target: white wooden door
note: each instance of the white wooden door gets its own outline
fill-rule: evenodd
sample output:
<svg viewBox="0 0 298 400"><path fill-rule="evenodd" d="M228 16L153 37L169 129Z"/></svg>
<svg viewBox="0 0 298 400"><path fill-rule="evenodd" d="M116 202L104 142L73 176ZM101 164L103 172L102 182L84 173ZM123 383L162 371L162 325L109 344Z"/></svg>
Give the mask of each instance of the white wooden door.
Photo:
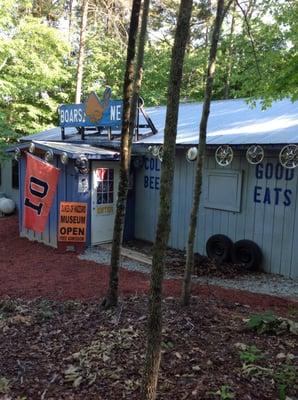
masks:
<svg viewBox="0 0 298 400"><path fill-rule="evenodd" d="M115 216L119 178L119 162L92 162L92 196L91 233L91 241L92 245L108 242L112 241L114 221Z"/></svg>

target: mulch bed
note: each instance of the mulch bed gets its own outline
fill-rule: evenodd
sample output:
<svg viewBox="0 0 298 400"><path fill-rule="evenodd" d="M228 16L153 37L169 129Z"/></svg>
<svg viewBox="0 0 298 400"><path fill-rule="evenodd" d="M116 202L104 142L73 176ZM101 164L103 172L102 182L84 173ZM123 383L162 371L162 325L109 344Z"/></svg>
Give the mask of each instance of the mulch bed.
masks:
<svg viewBox="0 0 298 400"><path fill-rule="evenodd" d="M232 262L218 263L214 260L212 260L205 256L195 253L194 256L194 274L198 276L205 276L225 278L234 278L241 275L243 276L251 274L251 271L246 270L243 265L233 264ZM181 250L171 248L167 248L165 260L165 272L171 275L175 275L183 278L186 259L186 252ZM126 242L124 246L131 249L142 252L148 256L152 256L153 243L138 239L132 241ZM254 270L254 274L258 273Z"/></svg>
<svg viewBox="0 0 298 400"><path fill-rule="evenodd" d="M17 218L13 217L0 218L0 298L7 296L15 298L23 298L30 299L39 297L53 300L88 299L100 299L106 294L109 274L109 267L90 261L80 260L74 252L63 253L51 247L19 237ZM282 298L261 294L255 294L243 291L223 288L211 285L193 284L192 293L203 297L249 305L260 309L275 308L286 310L290 305L296 303L291 299ZM141 273L129 271L121 268L119 276L119 292L121 296L135 295L147 293L149 286L149 275ZM167 279L164 283L164 295L178 297L181 292L181 279Z"/></svg>
<svg viewBox="0 0 298 400"><path fill-rule="evenodd" d="M119 282L121 298L119 308L112 310L101 310L100 303L107 290L109 268L92 262L82 261L73 253L63 253L43 245L19 237L16 217L0 218L0 400L55 400L59 399L76 400L140 399L140 385L144 363L147 311L148 275L121 269ZM178 279L169 279L164 282L164 326L158 399L180 400L193 399L221 399L261 400L278 398L278 392L283 390L291 397L296 389L293 382L296 378L294 353L297 337L288 331L260 334L248 329L244 320L257 310L274 309L275 313L293 319L297 318L297 303L287 299L198 284L193 285L193 296L191 308L182 308L177 298L180 294L182 282ZM249 360L243 361L243 350Z"/></svg>
<svg viewBox="0 0 298 400"><path fill-rule="evenodd" d="M17 301L0 301L0 396L6 394L2 399L27 400L48 399L99 400L140 399L140 387L145 355L147 300L145 296L124 298L117 309L105 311L100 308L99 301L77 302L73 301L57 302L47 300ZM209 399L270 400L278 398L278 392L282 390L292 399L296 389L295 382L297 378L294 355L297 337L287 331L277 334L273 332L260 334L248 329L244 320L252 313L247 307L224 304L219 305L216 301L193 298L190 309L182 308L174 298L166 298L164 302L164 323L162 349L162 359L159 378L158 399L178 400L191 399Z"/></svg>

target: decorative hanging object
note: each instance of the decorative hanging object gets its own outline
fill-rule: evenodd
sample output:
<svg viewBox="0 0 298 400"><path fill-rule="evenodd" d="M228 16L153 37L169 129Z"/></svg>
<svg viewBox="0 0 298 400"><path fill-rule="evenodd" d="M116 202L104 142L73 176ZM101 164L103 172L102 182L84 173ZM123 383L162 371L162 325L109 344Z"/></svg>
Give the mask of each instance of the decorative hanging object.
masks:
<svg viewBox="0 0 298 400"><path fill-rule="evenodd" d="M253 165L255 165L261 163L264 158L264 150L262 146L258 145L252 145L247 149L246 154L246 158L249 163Z"/></svg>
<svg viewBox="0 0 298 400"><path fill-rule="evenodd" d="M186 153L186 157L187 161L191 162L196 160L198 151L197 147L192 147L188 149Z"/></svg>
<svg viewBox="0 0 298 400"><path fill-rule="evenodd" d="M80 154L76 160L75 161L75 168L76 172L80 173L81 174L88 174L89 172L89 162L87 156L84 154Z"/></svg>
<svg viewBox="0 0 298 400"><path fill-rule="evenodd" d="M46 162L51 162L53 160L54 156L53 150L49 149L51 150L46 151L44 158Z"/></svg>
<svg viewBox="0 0 298 400"><path fill-rule="evenodd" d="M159 151L159 146L155 145L153 147L152 145L151 153L153 157L158 157Z"/></svg>
<svg viewBox="0 0 298 400"><path fill-rule="evenodd" d="M233 149L228 145L221 145L216 149L215 156L216 162L221 166L227 166L232 163L233 157Z"/></svg>
<svg viewBox="0 0 298 400"><path fill-rule="evenodd" d="M32 154L34 154L36 146L35 145L32 141L29 146L29 152Z"/></svg>
<svg viewBox="0 0 298 400"><path fill-rule="evenodd" d="M67 153L66 152L62 152L64 153L61 153L60 158L61 163L65 165L68 163L69 158Z"/></svg>
<svg viewBox="0 0 298 400"><path fill-rule="evenodd" d="M279 154L279 160L282 166L288 169L293 169L297 167L298 163L298 146L295 144L291 144L284 146L281 150Z"/></svg>
<svg viewBox="0 0 298 400"><path fill-rule="evenodd" d="M163 151L163 146L161 145L150 145L149 147L148 145L147 151L154 157L156 157L160 159L160 161L162 161Z"/></svg>
<svg viewBox="0 0 298 400"><path fill-rule="evenodd" d="M14 153L14 158L17 162L18 161L21 159L22 155L21 151L19 147L16 147Z"/></svg>
<svg viewBox="0 0 298 400"><path fill-rule="evenodd" d="M160 162L164 161L163 160L163 158L164 150L162 145L160 146L159 146L158 150L158 154L157 156Z"/></svg>

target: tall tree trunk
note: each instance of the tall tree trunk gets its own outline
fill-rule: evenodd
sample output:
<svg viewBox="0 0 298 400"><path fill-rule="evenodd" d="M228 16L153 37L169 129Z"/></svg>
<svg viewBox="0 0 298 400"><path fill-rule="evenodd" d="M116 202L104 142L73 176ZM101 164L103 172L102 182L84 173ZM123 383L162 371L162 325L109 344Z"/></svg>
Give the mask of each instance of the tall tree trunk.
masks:
<svg viewBox="0 0 298 400"><path fill-rule="evenodd" d="M157 385L161 354L162 324L162 285L164 270L165 252L170 231L171 205L171 198L174 172L176 139L180 92L182 77L184 56L189 33L189 29L193 0L181 0L173 49L167 99L167 108L164 138L164 151L161 172L160 195L160 205L158 221L153 251L152 270L150 283L149 312L147 338L147 345L144 375L142 389L142 399L150 400L154 400L156 396Z"/></svg>
<svg viewBox="0 0 298 400"><path fill-rule="evenodd" d="M87 30L88 14L88 10L89 0L83 0L82 9L82 16L80 33L79 50L78 60L77 67L76 93L75 96L75 103L80 103L81 99L82 86L83 76L84 63L85 53L86 38Z"/></svg>
<svg viewBox="0 0 298 400"><path fill-rule="evenodd" d="M134 84L133 96L132 100L130 122L130 139L132 140L134 134L136 118L136 114L138 105L139 95L141 87L143 72L144 54L146 42L147 34L148 17L149 13L150 4L150 0L143 0L143 6L141 27L139 37L138 49L136 69Z"/></svg>
<svg viewBox="0 0 298 400"><path fill-rule="evenodd" d="M134 63L136 48L136 41L138 30L140 9L141 7L141 0L133 0L128 41L126 67L123 91L123 119L121 135L121 147L120 151L121 155L120 166L120 178L118 190L118 196L114 226L112 247L111 256L111 265L109 281L109 286L107 295L103 302L104 307L109 307L116 306L118 302L118 275L120 259L122 237L125 217L126 204L128 188L132 138L130 130L131 105L134 87Z"/></svg>
<svg viewBox="0 0 298 400"><path fill-rule="evenodd" d="M198 155L196 165L196 172L193 199L193 203L191 212L187 248L185 272L182 293L182 305L188 305L190 301L191 291L191 275L193 270L194 256L194 244L197 225L197 216L199 207L202 183L202 176L205 152L206 144L206 139L207 125L210 109L210 105L212 94L214 74L215 70L217 49L221 27L225 11L224 6L224 0L217 0L217 11L212 34L208 65L207 76L203 106L202 114L200 123L200 127L198 151Z"/></svg>
<svg viewBox="0 0 298 400"><path fill-rule="evenodd" d="M235 24L235 13L236 3L234 3L234 5L232 9L232 17L230 31L229 38L228 57L227 55L226 73L224 87L224 99L228 99L230 95L230 85L231 81L232 65L232 58L234 46L233 40Z"/></svg>
<svg viewBox="0 0 298 400"><path fill-rule="evenodd" d="M72 20L73 14L73 0L71 0L69 1L68 18L68 42L71 43L72 27L73 18Z"/></svg>

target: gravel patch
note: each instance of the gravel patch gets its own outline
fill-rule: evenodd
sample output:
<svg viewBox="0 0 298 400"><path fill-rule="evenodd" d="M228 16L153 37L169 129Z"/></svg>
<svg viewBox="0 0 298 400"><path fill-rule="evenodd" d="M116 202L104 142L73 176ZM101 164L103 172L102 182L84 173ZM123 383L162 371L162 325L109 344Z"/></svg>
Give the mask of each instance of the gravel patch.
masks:
<svg viewBox="0 0 298 400"><path fill-rule="evenodd" d="M223 287L244 290L255 293L261 293L279 296L293 297L298 299L298 280L284 278L284 277L277 275L261 273L242 276L238 276L234 279L229 279L205 276L199 277L194 276L193 281L198 282L206 284L218 285Z"/></svg>
<svg viewBox="0 0 298 400"><path fill-rule="evenodd" d="M100 246L96 246L87 249L83 254L78 256L81 260L93 261L100 264L109 265L110 263L111 253L109 250L105 249ZM121 256L121 267L131 271L134 271L146 273L150 273L150 266L147 265L134 260L127 257Z"/></svg>
<svg viewBox="0 0 298 400"><path fill-rule="evenodd" d="M250 275L237 276L235 279L231 279L207 276L193 276L193 282L197 282L205 284L216 285L223 287L249 291L253 293L261 293L278 296L296 298L298 299L298 279L288 279L279 275L260 273L253 273ZM79 259L93 261L100 264L110 265L110 251L99 246L95 246L86 250L84 254L77 257L81 258ZM135 271L150 274L150 266L123 256L121 258L121 267L131 271ZM165 279L182 279L179 276L170 274L165 274Z"/></svg>

